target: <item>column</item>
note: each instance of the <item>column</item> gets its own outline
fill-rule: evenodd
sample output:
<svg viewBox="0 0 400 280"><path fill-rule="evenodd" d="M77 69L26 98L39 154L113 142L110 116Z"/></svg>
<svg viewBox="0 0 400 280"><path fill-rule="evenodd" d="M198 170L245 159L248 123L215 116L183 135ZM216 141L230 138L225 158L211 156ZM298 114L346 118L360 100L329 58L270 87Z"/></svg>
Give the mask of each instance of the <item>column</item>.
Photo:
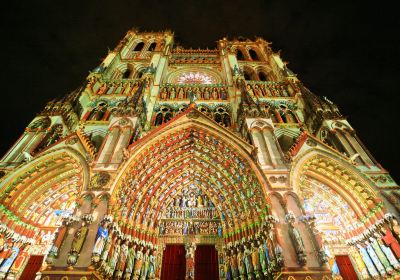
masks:
<svg viewBox="0 0 400 280"><path fill-rule="evenodd" d="M355 134L354 132L349 135L345 135L346 137L359 154L364 162L368 165L372 165L374 164L373 162L367 154L364 149L355 138Z"/></svg>
<svg viewBox="0 0 400 280"><path fill-rule="evenodd" d="M195 259L195 255L196 245L193 241L192 243L189 243L185 244L186 256L186 271L185 280L193 280L195 276L194 277L195 269L194 265Z"/></svg>
<svg viewBox="0 0 400 280"><path fill-rule="evenodd" d="M257 153L258 159L261 166L270 165L272 165L271 159L269 158L268 149L264 140L264 138L260 130L258 129L253 129L252 128L251 133L255 146L258 148Z"/></svg>
<svg viewBox="0 0 400 280"><path fill-rule="evenodd" d="M116 142L119 136L119 127L112 127L109 131L105 141L105 143L102 148L101 153L98 159L99 164L100 163L106 163L110 161Z"/></svg>
<svg viewBox="0 0 400 280"><path fill-rule="evenodd" d="M274 138L273 131L267 128L266 127L263 131L263 133L264 139L268 148L270 159L271 157L271 161L274 167L278 165L282 165L283 164L280 151L278 148L278 147Z"/></svg>
<svg viewBox="0 0 400 280"><path fill-rule="evenodd" d="M122 130L120 134L121 134L119 138L118 137L118 142L117 142L112 156L111 163L120 163L123 157L123 149L126 148L130 138L131 134L131 129L130 127L126 127L121 129Z"/></svg>

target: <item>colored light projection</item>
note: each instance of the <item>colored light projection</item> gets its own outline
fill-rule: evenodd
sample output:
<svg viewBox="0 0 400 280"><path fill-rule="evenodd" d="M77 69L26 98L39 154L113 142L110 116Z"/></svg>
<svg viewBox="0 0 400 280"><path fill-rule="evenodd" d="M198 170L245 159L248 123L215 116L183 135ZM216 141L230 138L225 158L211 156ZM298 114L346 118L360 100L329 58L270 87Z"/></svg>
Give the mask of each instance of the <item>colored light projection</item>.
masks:
<svg viewBox="0 0 400 280"><path fill-rule="evenodd" d="M211 76L204 72L185 72L176 78L177 83L180 84L215 84L216 82L215 78Z"/></svg>
<svg viewBox="0 0 400 280"><path fill-rule="evenodd" d="M126 172L117 191L117 202L115 206L115 213L119 213L119 219L126 222L127 226L133 224L133 231L140 229L155 234L159 234L160 218L170 216L171 205L178 204L183 206L182 201L176 202L186 193L197 189L195 202L190 202L191 195L188 196L189 201L185 201L186 206L194 206L190 215L195 215L199 205L204 207L204 200L210 208L213 218L218 217L221 221L225 237L237 234L247 235L254 232L267 212L267 206L260 186L254 172L243 158L239 154L217 137L202 130L187 128L170 134L151 146L135 158ZM213 233L218 232L218 224L211 225ZM165 227L160 229L162 234Z"/></svg>
<svg viewBox="0 0 400 280"><path fill-rule="evenodd" d="M360 224L354 211L344 199L329 187L305 175L304 178L305 182L301 191L304 199L304 204L303 206L306 214L316 216L316 225L318 229L323 235L323 239L327 243L344 243L344 234L353 230Z"/></svg>

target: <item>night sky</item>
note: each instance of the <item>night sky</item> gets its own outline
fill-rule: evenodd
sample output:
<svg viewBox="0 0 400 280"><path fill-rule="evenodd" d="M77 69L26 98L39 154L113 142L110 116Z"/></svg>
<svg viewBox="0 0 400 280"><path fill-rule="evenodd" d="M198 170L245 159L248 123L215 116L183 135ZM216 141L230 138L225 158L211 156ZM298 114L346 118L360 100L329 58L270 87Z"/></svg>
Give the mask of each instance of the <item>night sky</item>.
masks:
<svg viewBox="0 0 400 280"><path fill-rule="evenodd" d="M273 51L279 51L291 70L297 74L301 81L317 95L326 96L337 104L376 159L400 182L399 116L399 72L400 55L398 11L386 2L374 2L379 5L369 5L362 1L248 1L132 1L44 1L10 4L15 6L2 9L2 45L1 105L2 121L0 152L2 156L20 135L31 120L43 107L47 101L66 94L81 85L89 71L98 65L109 49L113 49L131 27L137 27L144 31L157 31L169 29L175 32L176 41L185 47L215 48L215 41L226 36L230 38L242 36L252 39L258 36L272 42Z"/></svg>

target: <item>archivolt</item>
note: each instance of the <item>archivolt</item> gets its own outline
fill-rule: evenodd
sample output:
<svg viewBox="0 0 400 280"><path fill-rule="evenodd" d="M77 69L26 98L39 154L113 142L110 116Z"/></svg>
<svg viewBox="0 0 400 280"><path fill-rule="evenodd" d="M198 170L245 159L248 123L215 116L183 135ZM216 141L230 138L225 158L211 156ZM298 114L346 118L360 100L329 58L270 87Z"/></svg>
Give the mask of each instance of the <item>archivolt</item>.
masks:
<svg viewBox="0 0 400 280"><path fill-rule="evenodd" d="M152 233L156 233L157 222L161 214L176 194L188 185L192 184L198 186L216 206L224 222L225 234L232 235L236 232L244 232L250 228L255 228L267 213L267 203L262 184L266 184L264 180L260 182L259 171L252 168L252 160L242 151L237 150L220 137L215 135L206 127L191 123L191 125L176 128L171 131L164 133L143 147L129 162L119 179L113 194L115 201L114 209L115 214L120 213L118 219Z"/></svg>
<svg viewBox="0 0 400 280"><path fill-rule="evenodd" d="M329 187L343 198L354 211L361 223L367 226L382 218L383 212L383 205L381 200L373 189L371 182L359 173L359 172L354 166L331 153L320 150L312 149L298 156L293 163L291 174L291 183L297 193L300 193L302 188L306 187L302 185L308 183L305 179L305 175L318 181Z"/></svg>
<svg viewBox="0 0 400 280"><path fill-rule="evenodd" d="M63 148L49 151L18 168L2 181L0 185L1 201L2 204L17 215L23 218L28 222L38 225L42 225L50 215L54 214L54 210L60 210L60 205L70 204L75 200L76 196L86 185L88 181L88 168L83 157L76 151L71 148Z"/></svg>

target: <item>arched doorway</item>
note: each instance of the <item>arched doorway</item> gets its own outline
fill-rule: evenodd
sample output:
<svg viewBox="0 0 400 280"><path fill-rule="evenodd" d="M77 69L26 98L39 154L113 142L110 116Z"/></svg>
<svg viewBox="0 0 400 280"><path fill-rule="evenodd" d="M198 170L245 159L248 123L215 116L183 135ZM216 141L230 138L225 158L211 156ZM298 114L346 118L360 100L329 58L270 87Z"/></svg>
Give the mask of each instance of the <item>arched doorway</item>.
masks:
<svg viewBox="0 0 400 280"><path fill-rule="evenodd" d="M170 271L173 267L165 268L164 264L176 265L172 251L180 251L182 244L185 249L185 269L186 277L201 277L212 272L217 278L224 277L224 266L228 256L247 254L249 266L251 261L251 250L258 250L262 243L272 253L272 242L268 241L267 234L261 234L263 221L268 214L268 205L263 189L266 183L250 156L251 146L227 133L214 133L213 129L186 117L183 123L161 127L157 137L145 139L133 147L130 160L126 164L126 168L117 178L113 194L114 203L111 210L123 236L136 248L143 260L133 270L135 274L152 273L159 277L163 274L162 269ZM215 256L213 261L203 261L201 257L195 272L195 262L196 254ZM249 276L263 273L260 266L248 271ZM147 272L142 270L143 264L148 268ZM202 115L196 111L197 118Z"/></svg>
<svg viewBox="0 0 400 280"><path fill-rule="evenodd" d="M369 279L375 277L385 277L394 273L399 267L399 263L392 248L384 241L386 237L385 229L387 221L383 217L383 204L369 182L364 177L360 176L356 168L338 156L319 150L310 150L298 156L292 171L292 181L296 191L301 197L304 216L310 222L313 232L317 232L323 237L315 240L322 249L321 253L326 259L333 274L340 275L344 279Z"/></svg>

